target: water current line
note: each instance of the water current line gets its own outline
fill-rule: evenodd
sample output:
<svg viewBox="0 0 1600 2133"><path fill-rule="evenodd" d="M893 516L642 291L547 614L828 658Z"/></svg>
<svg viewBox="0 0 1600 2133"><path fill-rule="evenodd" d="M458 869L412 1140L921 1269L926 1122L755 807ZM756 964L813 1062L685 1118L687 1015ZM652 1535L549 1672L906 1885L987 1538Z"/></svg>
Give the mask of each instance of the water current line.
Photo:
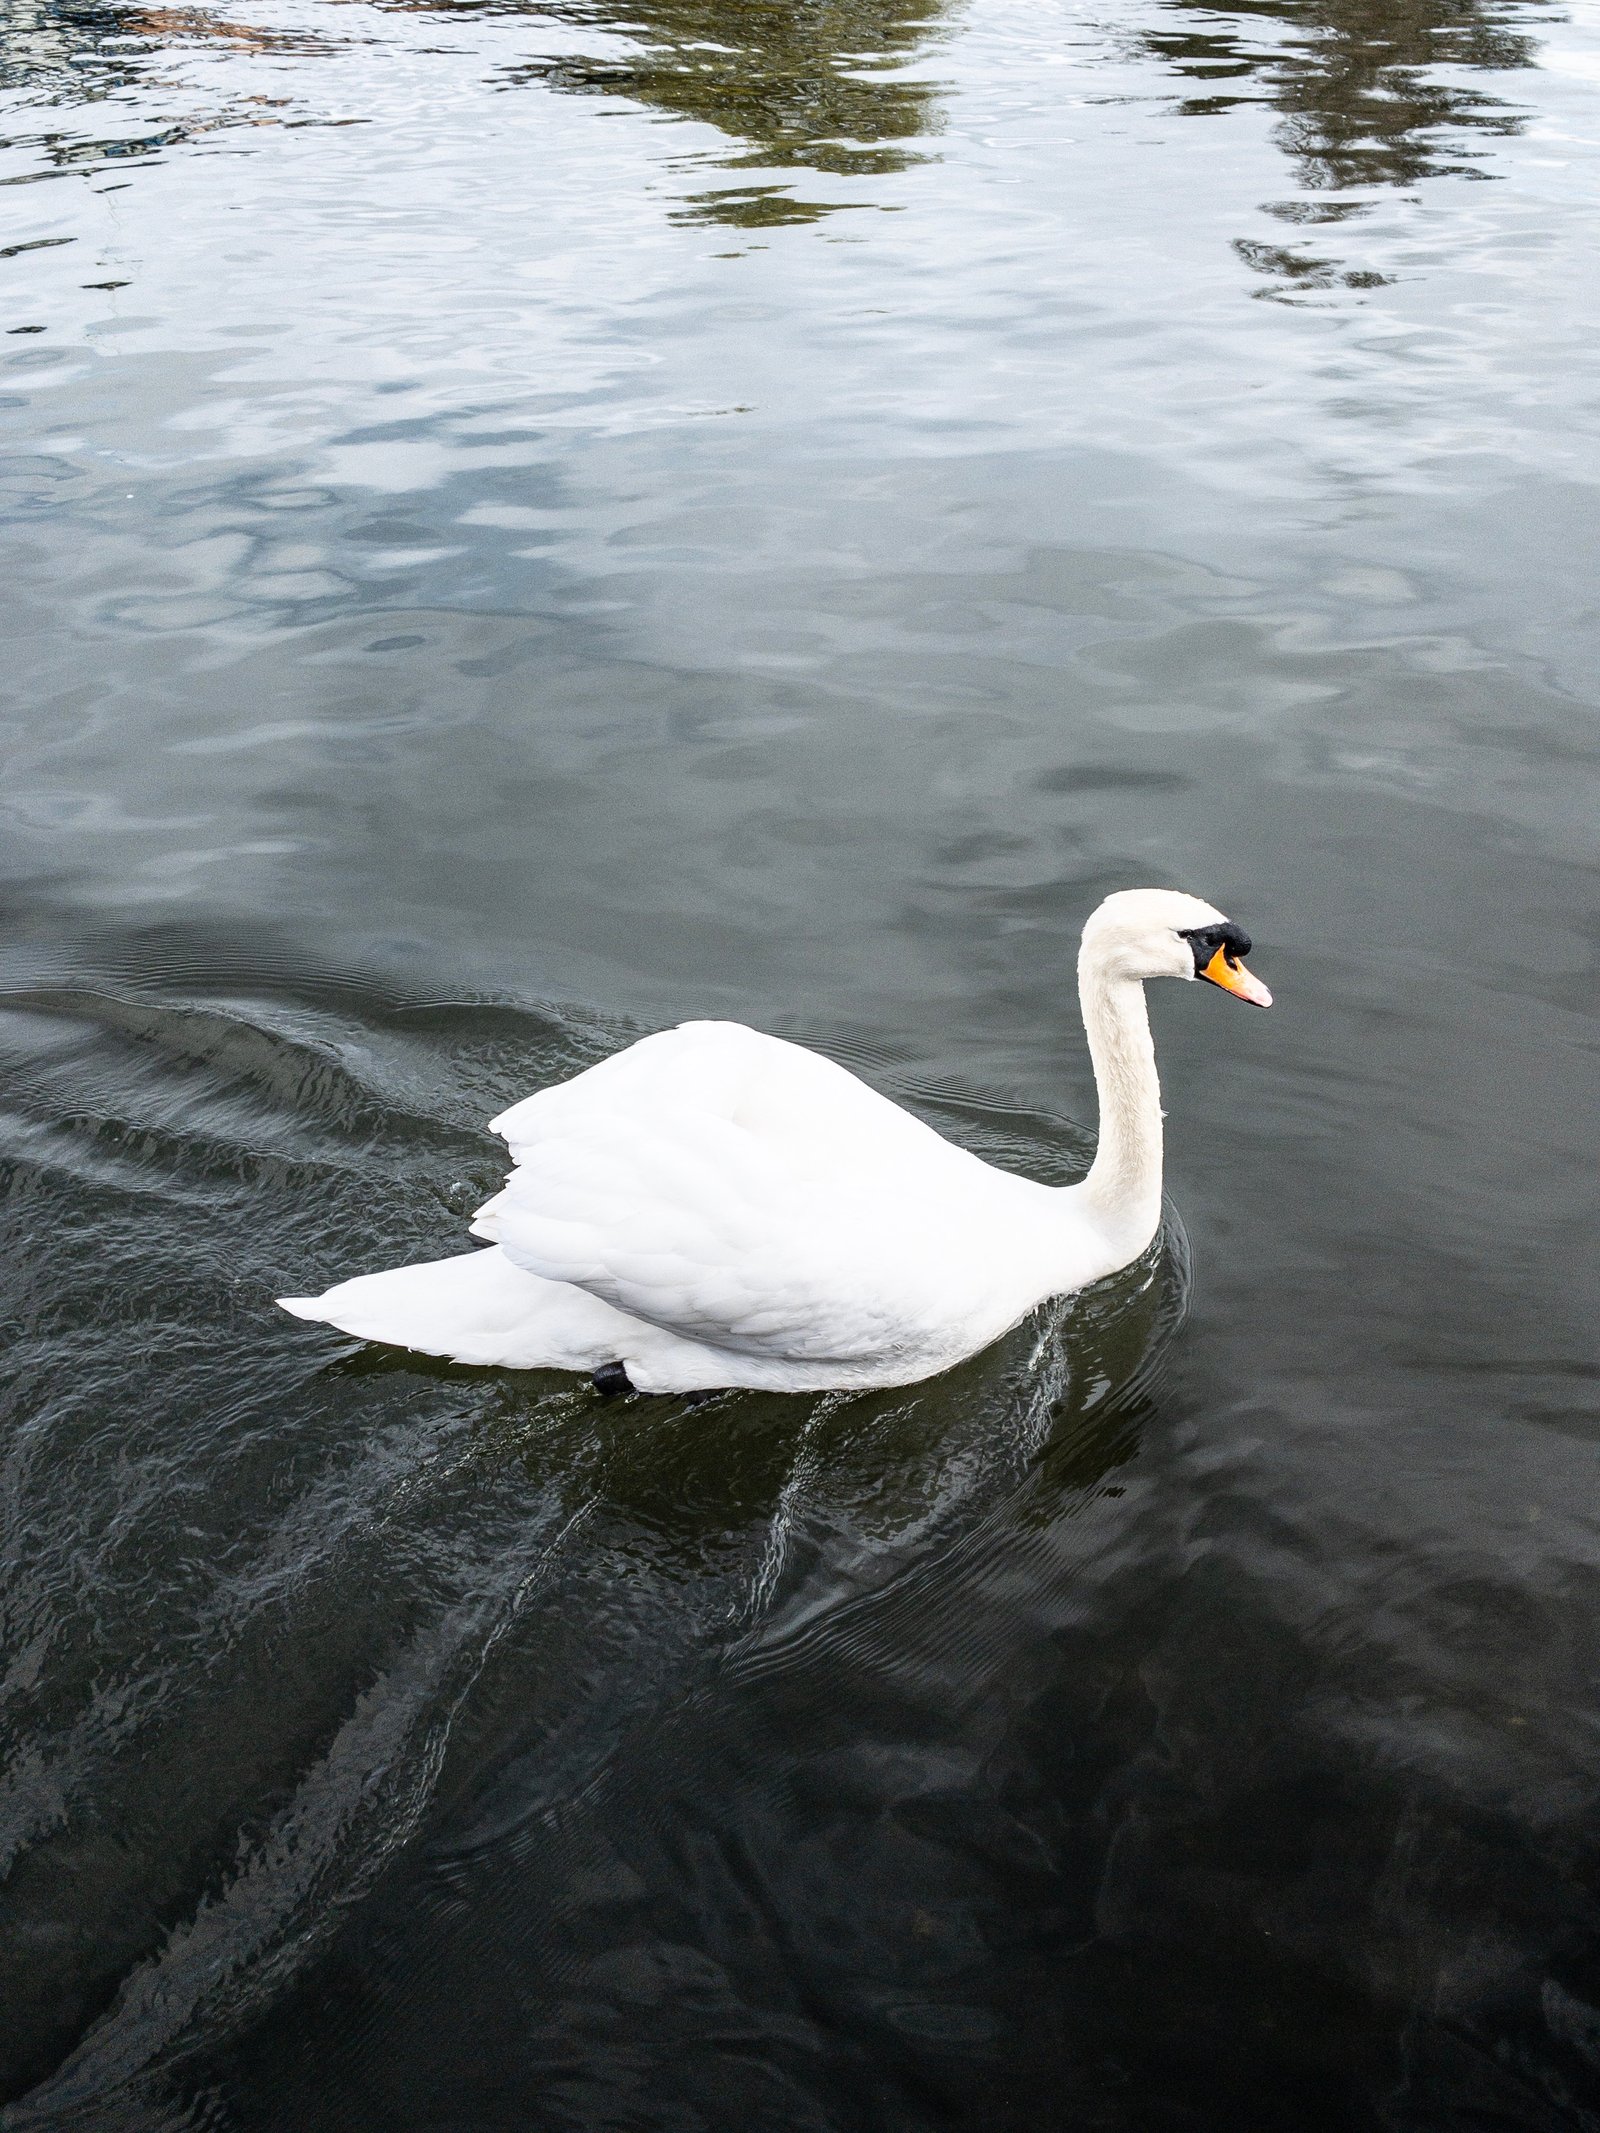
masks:
<svg viewBox="0 0 1600 2133"><path fill-rule="evenodd" d="M48 2125L155 2079L191 2051L239 2025L322 1945L396 1852L415 1834L436 1788L454 1722L472 1688L571 1538L586 1525L603 1499L598 1491L574 1510L506 1597L496 1603L459 1608L431 1641L445 1651L434 1661L418 1648L362 1696L332 1744L220 1896L203 1901L187 1924L125 1981L113 2005L51 2076L4 2116L7 2133ZM426 1715L443 1694L446 1706L430 1722Z"/></svg>

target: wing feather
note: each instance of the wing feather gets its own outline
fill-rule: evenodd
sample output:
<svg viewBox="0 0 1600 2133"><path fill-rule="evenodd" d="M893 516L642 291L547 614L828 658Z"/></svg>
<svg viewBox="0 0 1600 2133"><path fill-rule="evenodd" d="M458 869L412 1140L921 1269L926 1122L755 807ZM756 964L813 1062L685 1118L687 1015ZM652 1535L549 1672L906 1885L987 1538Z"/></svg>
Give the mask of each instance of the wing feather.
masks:
<svg viewBox="0 0 1600 2133"><path fill-rule="evenodd" d="M525 1270L587 1290L623 1311L686 1337L749 1353L821 1360L871 1356L923 1342L960 1300L945 1293L944 1269L970 1262L972 1174L995 1175L851 1075L819 1056L733 1024L690 1024L648 1039L566 1083L522 1101L493 1122L509 1143L517 1167L473 1224Z"/></svg>

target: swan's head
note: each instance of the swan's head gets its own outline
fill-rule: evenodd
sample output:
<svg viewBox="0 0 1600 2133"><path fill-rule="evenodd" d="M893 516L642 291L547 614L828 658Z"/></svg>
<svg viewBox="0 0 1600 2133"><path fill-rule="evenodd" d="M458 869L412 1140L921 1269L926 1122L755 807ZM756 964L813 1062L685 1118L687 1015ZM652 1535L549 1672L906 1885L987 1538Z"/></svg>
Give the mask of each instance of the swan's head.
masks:
<svg viewBox="0 0 1600 2133"><path fill-rule="evenodd" d="M1085 972L1138 980L1164 976L1205 979L1241 999L1263 1008L1271 1005L1271 992L1245 968L1242 958L1251 951L1250 937L1238 926L1202 900L1176 891L1148 889L1117 892L1106 898L1085 923L1079 966Z"/></svg>

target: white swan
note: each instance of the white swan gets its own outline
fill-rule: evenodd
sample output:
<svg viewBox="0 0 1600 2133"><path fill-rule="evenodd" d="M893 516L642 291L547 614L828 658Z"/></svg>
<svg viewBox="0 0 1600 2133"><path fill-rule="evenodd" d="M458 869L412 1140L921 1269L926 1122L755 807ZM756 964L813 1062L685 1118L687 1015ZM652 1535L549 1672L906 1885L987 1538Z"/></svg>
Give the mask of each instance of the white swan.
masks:
<svg viewBox="0 0 1600 2133"><path fill-rule="evenodd" d="M1048 1297L1077 1290L1131 1262L1153 1239L1161 1215L1162 1113L1142 981L1154 977L1203 978L1262 1008L1272 996L1241 964L1250 940L1210 905L1176 892L1138 889L1108 896L1085 925L1078 964L1080 1001L1100 1100L1099 1150L1085 1180L1049 1188L984 1164L823 1056L737 1024L699 1021L650 1036L572 1079L516 1103L493 1121L517 1167L470 1225L492 1248L354 1278L315 1298L279 1298L285 1310L359 1336L475 1364L590 1371L601 1392L679 1393L731 1386L800 1391L916 1383L981 1350Z"/></svg>

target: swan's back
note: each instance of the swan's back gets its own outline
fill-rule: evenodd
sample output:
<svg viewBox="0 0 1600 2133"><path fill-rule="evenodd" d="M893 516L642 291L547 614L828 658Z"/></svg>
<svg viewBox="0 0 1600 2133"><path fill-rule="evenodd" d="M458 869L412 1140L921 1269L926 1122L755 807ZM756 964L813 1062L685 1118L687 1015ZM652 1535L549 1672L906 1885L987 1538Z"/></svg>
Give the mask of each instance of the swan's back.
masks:
<svg viewBox="0 0 1600 2133"><path fill-rule="evenodd" d="M737 1024L696 1022L646 1039L570 1081L515 1105L495 1121L518 1165L503 1190L478 1212L473 1231L498 1243L512 1262L545 1279L574 1284L654 1326L746 1354L839 1360L953 1348L993 1318L998 1332L1015 1317L1020 1263L1036 1257L1044 1189L991 1169L825 1058Z"/></svg>
<svg viewBox="0 0 1600 2133"><path fill-rule="evenodd" d="M525 1098L490 1121L520 1165L535 1147L601 1119L627 1118L638 1128L677 1126L691 1114L725 1121L803 1170L845 1176L864 1161L874 1169L976 1160L837 1064L815 1052L737 1023L707 1020L687 1023L647 1037L563 1083Z"/></svg>

